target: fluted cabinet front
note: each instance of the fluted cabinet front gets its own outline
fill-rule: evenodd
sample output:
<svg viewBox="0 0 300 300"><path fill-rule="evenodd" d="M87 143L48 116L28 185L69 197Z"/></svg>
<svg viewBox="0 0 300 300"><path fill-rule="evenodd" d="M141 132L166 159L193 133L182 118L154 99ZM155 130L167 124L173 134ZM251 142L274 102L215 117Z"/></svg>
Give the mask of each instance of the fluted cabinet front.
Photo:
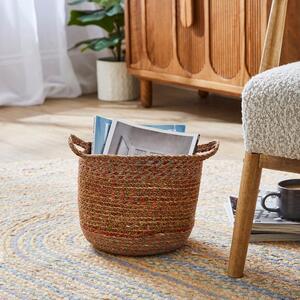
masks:
<svg viewBox="0 0 300 300"><path fill-rule="evenodd" d="M252 76L258 73L264 38L271 0L136 0L127 0L126 9L127 40L126 44L128 68L131 73L143 78L181 84L209 91L239 96L244 85ZM300 39L296 37L295 31L300 33L300 27L293 28L292 25L299 24L300 6L300 1L290 0L288 10L287 27L283 49L284 56L282 62L300 60ZM190 24L182 21L182 9L190 9L191 14ZM289 53L284 49L289 48ZM186 7L187 2L191 5Z"/></svg>

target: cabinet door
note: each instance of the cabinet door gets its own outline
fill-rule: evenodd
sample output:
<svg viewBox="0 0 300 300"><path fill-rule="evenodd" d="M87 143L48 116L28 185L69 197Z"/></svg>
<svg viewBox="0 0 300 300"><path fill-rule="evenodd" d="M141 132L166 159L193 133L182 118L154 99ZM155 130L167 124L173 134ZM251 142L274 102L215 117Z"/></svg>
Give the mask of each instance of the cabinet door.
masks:
<svg viewBox="0 0 300 300"><path fill-rule="evenodd" d="M149 59L153 65L162 68L166 68L170 63L173 55L172 30L172 4L173 0L145 0L145 14L146 36L146 42L147 54Z"/></svg>
<svg viewBox="0 0 300 300"><path fill-rule="evenodd" d="M205 31L204 28L205 24L204 13L204 0L193 0L193 21L192 25L188 27L184 27L181 22L180 17L181 10L180 3L182 1L176 0L176 22L177 44L177 52L178 60L182 68L187 71L193 74L198 73L202 70L205 62L205 39L204 35Z"/></svg>
<svg viewBox="0 0 300 300"><path fill-rule="evenodd" d="M267 0L246 0L245 5L245 22L246 28L245 32L246 62L246 67L249 75L252 76L259 72L260 61L262 53L264 33L266 26L267 21L266 18Z"/></svg>
<svg viewBox="0 0 300 300"><path fill-rule="evenodd" d="M128 60L129 64L134 64L139 62L142 56L142 13L141 0L129 0L125 2L127 6L126 13L126 28L127 30L126 35L128 39L126 46L126 50L127 56L129 52L129 58Z"/></svg>
<svg viewBox="0 0 300 300"><path fill-rule="evenodd" d="M210 0L210 52L211 64L216 74L217 74L226 79L230 79L236 76L241 68L240 61L240 53L241 49L240 40L240 4L241 0Z"/></svg>

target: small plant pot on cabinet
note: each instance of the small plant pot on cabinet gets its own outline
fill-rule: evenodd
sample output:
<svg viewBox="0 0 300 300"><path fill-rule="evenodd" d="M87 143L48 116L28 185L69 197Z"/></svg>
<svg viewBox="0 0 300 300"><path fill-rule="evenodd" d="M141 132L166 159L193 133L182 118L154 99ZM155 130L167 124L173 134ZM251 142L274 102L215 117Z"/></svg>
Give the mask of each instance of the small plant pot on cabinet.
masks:
<svg viewBox="0 0 300 300"><path fill-rule="evenodd" d="M98 95L99 100L110 101L120 101L133 100L139 98L139 83L138 79L129 74L127 70L126 63L123 61L115 61L112 59L102 59L97 61L97 73Z"/></svg>

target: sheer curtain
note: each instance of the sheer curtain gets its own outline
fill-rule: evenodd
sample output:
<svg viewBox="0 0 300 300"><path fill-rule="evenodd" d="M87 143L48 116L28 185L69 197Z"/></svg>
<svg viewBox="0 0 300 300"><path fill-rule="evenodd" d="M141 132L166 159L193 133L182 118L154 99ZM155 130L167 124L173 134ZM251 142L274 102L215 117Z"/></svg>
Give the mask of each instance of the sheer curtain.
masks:
<svg viewBox="0 0 300 300"><path fill-rule="evenodd" d="M68 38L66 28L67 11L65 1L61 0L1 0L0 5L0 105L33 105L43 103L46 97L76 97L83 92L92 92L96 89L95 68L96 55L93 53L81 54L79 50L72 50L69 57L68 47L79 39L85 39L92 33L93 29L81 28L68 29ZM104 34L98 31L98 35Z"/></svg>

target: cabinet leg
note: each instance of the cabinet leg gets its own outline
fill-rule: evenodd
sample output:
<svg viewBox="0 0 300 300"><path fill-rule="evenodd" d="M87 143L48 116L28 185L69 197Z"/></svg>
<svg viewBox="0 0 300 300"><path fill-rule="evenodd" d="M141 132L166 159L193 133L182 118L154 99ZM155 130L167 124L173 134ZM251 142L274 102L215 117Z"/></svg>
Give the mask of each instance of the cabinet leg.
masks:
<svg viewBox="0 0 300 300"><path fill-rule="evenodd" d="M229 276L236 278L242 277L247 253L249 240L252 227L255 209L258 193L262 169L259 165L259 154L245 153L244 162L240 187L237 209L230 254L228 270Z"/></svg>
<svg viewBox="0 0 300 300"><path fill-rule="evenodd" d="M148 108L152 106L152 81L151 81L144 79L140 79L140 97L141 105L146 108Z"/></svg>
<svg viewBox="0 0 300 300"><path fill-rule="evenodd" d="M209 93L205 91L199 90L198 89L198 93L199 97L204 98L208 97Z"/></svg>

